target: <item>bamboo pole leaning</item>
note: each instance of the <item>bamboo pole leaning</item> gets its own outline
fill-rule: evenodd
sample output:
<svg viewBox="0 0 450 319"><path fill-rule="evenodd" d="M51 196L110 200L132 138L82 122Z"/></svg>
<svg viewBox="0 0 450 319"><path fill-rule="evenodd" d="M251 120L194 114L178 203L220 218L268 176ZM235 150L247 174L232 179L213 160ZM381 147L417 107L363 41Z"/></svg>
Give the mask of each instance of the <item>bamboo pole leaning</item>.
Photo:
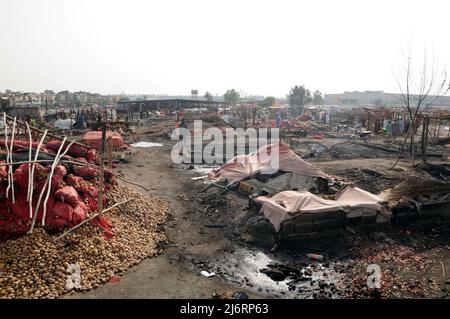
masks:
<svg viewBox="0 0 450 319"><path fill-rule="evenodd" d="M8 165L7 180L8 178L8 185L6 189L6 198L9 198L9 191L12 187L12 195L13 203L15 202L15 198L13 184L12 171L12 167L9 162L12 162L11 153L12 153L12 149L10 150L8 138L8 125L6 119L6 113L4 113L3 121L4 125L5 144L6 152L7 152L6 157L6 162ZM12 134L12 138L13 140L14 133L13 131ZM14 124L14 128L15 130L15 126Z"/></svg>
<svg viewBox="0 0 450 319"><path fill-rule="evenodd" d="M103 210L103 198L104 178L104 167L105 153L106 133L106 127L105 123L102 127L102 135L101 148L101 152L100 156L101 156L100 164L99 177L99 183L98 202L98 213L101 214Z"/></svg>
<svg viewBox="0 0 450 319"><path fill-rule="evenodd" d="M16 128L16 117L14 117L11 140L11 145L9 149L9 162L12 163L12 157L14 141ZM13 171L12 166L13 165L9 166L9 170L8 172L10 176L11 183L12 201L14 204L15 202L15 193L13 175Z"/></svg>
<svg viewBox="0 0 450 319"><path fill-rule="evenodd" d="M4 133L4 142L7 154L6 155L6 163L9 170L9 155L8 136L8 125L6 121L6 113L3 113L3 117ZM6 189L6 198L9 198L10 179L9 171L7 174L8 185Z"/></svg>
<svg viewBox="0 0 450 319"><path fill-rule="evenodd" d="M28 199L29 205L29 210L30 218L34 217L33 216L33 211L32 207L34 187L34 176L35 166L38 156L39 152L47 133L47 130L45 130L44 134L43 134L41 139L36 150L34 160L31 164L31 174L30 183L31 181L30 190L30 194Z"/></svg>
<svg viewBox="0 0 450 319"><path fill-rule="evenodd" d="M55 238L54 241L58 240L64 237L71 232L87 223L88 222L97 217L101 214L104 214L109 211L115 208L120 205L127 203L133 199L128 199L121 202L115 204L108 208L104 210L100 213L98 212L86 219L81 222L75 226L71 228L65 232L61 235Z"/></svg>
<svg viewBox="0 0 450 319"><path fill-rule="evenodd" d="M30 163L28 163L28 177L27 198L27 202L29 202L30 194L32 186L31 176L32 176L31 172L31 168L32 150L32 141L31 132L29 126L27 122L25 122L27 127L27 131L29 140L29 146L28 161L29 159ZM30 218L32 218L31 211L30 212Z"/></svg>

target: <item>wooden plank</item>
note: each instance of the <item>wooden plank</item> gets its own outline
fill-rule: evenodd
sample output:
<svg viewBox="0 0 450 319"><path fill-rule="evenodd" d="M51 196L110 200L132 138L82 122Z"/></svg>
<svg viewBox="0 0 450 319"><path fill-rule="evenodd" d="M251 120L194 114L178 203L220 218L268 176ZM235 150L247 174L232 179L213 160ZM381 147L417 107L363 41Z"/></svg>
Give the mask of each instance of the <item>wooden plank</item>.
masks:
<svg viewBox="0 0 450 319"><path fill-rule="evenodd" d="M99 184L98 205L98 213L100 217L103 209L103 203L102 199L103 199L104 178L104 168L105 154L106 134L106 125L103 125L102 130L102 135L101 156L100 166L99 179Z"/></svg>

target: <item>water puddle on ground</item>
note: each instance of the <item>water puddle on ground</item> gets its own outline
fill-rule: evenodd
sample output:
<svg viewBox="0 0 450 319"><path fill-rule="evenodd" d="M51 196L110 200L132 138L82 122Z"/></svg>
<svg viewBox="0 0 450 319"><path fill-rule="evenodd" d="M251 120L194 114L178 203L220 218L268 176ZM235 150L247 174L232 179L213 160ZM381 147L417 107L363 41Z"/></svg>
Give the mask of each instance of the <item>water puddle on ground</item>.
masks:
<svg viewBox="0 0 450 319"><path fill-rule="evenodd" d="M220 256L201 260L195 258L191 261L191 265L201 270L205 270L215 273L217 277L223 280L257 292L278 298L339 298L337 291L342 282L343 276L340 272L335 270L335 264L330 262L313 262L305 258L294 258L290 256L283 257L265 253L255 249L239 248L231 252L227 252Z"/></svg>
<svg viewBox="0 0 450 319"><path fill-rule="evenodd" d="M163 146L163 144L161 143L149 142L142 141L132 144L131 145L131 146L141 148L159 147Z"/></svg>

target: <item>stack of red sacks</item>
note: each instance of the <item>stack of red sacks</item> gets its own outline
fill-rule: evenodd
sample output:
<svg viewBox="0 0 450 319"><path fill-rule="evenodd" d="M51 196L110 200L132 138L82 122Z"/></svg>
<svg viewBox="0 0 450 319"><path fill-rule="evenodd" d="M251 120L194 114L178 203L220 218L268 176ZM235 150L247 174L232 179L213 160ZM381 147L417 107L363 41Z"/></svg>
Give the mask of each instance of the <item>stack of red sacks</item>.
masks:
<svg viewBox="0 0 450 319"><path fill-rule="evenodd" d="M95 167L83 166L74 166L73 173L68 173L67 168L60 164L55 167L51 182L50 194L46 206L45 224L50 228L61 229L74 226L88 217L91 212L97 212L98 190L98 171ZM9 198L6 197L8 166L0 166L0 238L7 238L14 237L24 234L29 230L31 221L28 202L27 201L29 164L23 164L14 169L13 175L15 196L15 200L13 204L11 190L9 192ZM51 163L46 164L46 167L36 162L34 170L33 197L32 206L34 211L40 195L44 187L51 168ZM72 145L67 154L74 159L87 163L98 164L96 149L89 149L76 145ZM50 153L56 153L61 145L61 140L51 140L40 149ZM98 225L105 229L107 235L112 235L109 223L104 217L100 219L94 219L93 223ZM40 224L43 217L43 206L46 190L37 213L36 224ZM107 190L115 181L112 174L105 173L105 189ZM30 142L24 141L15 141L14 145L28 146ZM103 196L103 205L108 200ZM27 152L23 147L17 150Z"/></svg>

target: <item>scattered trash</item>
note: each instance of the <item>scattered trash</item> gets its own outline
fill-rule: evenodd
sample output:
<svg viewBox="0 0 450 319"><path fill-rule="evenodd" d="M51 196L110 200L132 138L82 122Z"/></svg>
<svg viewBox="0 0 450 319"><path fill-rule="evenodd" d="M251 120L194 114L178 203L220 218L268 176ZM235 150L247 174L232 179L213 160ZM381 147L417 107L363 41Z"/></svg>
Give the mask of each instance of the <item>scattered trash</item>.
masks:
<svg viewBox="0 0 450 319"><path fill-rule="evenodd" d="M219 168L219 166L215 166L200 164L202 165L196 164L198 165L193 165L193 169L190 169L194 172L201 174L209 174L210 172Z"/></svg>
<svg viewBox="0 0 450 319"><path fill-rule="evenodd" d="M249 299L249 297L246 293L242 292L235 292L233 295L234 299Z"/></svg>
<svg viewBox="0 0 450 319"><path fill-rule="evenodd" d="M322 255L310 253L311 254L306 254L306 256L310 259L314 261L322 261L324 259Z"/></svg>
<svg viewBox="0 0 450 319"><path fill-rule="evenodd" d="M159 147L163 146L163 144L162 143L146 142L142 141L140 142L136 142L138 143L131 144L131 146L140 148L144 148Z"/></svg>
<svg viewBox="0 0 450 319"><path fill-rule="evenodd" d="M110 278L109 282L111 283L115 283L120 282L122 277L117 275L112 275Z"/></svg>
<svg viewBox="0 0 450 319"><path fill-rule="evenodd" d="M205 176L194 177L190 178L190 180L197 181L197 180L206 179L208 178L208 175L203 175Z"/></svg>
<svg viewBox="0 0 450 319"><path fill-rule="evenodd" d="M200 272L204 277L208 277L207 278L215 276L215 273L214 272L210 272L203 270Z"/></svg>

